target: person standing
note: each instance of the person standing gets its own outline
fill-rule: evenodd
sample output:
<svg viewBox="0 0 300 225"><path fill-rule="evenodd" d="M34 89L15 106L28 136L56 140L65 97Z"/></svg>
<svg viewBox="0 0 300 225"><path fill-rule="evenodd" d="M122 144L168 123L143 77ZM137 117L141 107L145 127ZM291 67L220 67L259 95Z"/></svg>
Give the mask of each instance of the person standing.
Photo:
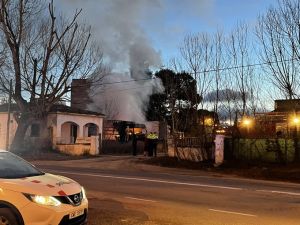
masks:
<svg viewBox="0 0 300 225"><path fill-rule="evenodd" d="M154 142L153 137L153 133L151 132L147 135L148 149L148 156L153 156L153 140Z"/></svg>
<svg viewBox="0 0 300 225"><path fill-rule="evenodd" d="M132 140L132 155L135 156L137 155L137 138L135 133L133 133Z"/></svg>
<svg viewBox="0 0 300 225"><path fill-rule="evenodd" d="M152 139L153 143L153 153L154 157L157 157L157 148L158 140L158 136L156 132L154 132L153 137L153 141Z"/></svg>

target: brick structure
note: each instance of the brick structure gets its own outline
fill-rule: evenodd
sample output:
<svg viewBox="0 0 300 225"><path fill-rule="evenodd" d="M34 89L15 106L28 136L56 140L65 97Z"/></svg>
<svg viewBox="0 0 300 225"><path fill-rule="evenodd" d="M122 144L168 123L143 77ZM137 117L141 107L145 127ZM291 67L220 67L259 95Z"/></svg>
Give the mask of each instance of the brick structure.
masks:
<svg viewBox="0 0 300 225"><path fill-rule="evenodd" d="M86 110L88 109L88 105L93 102L92 101L89 95L90 90L91 86L91 82L89 80L85 79L74 79L72 80L71 89L71 107L72 107L79 109Z"/></svg>
<svg viewBox="0 0 300 225"><path fill-rule="evenodd" d="M255 116L255 122L256 126L253 132L256 136L263 137L276 137L276 134L282 134L286 136L291 136L294 128L295 130L295 124L293 124L293 117L300 117L300 99L294 99L290 100L275 100L275 106L273 111L265 113L257 113Z"/></svg>
<svg viewBox="0 0 300 225"><path fill-rule="evenodd" d="M300 111L300 99L292 99L290 100L275 100L275 111L278 112L287 112Z"/></svg>

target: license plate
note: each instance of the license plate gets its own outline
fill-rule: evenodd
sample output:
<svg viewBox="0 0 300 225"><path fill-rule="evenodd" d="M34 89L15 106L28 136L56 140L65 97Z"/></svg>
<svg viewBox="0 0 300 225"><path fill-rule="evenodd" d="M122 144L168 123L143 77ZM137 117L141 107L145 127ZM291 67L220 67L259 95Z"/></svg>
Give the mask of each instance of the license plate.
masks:
<svg viewBox="0 0 300 225"><path fill-rule="evenodd" d="M73 212L69 214L69 219L71 219L75 218L84 214L84 209L80 209L82 210L78 210Z"/></svg>

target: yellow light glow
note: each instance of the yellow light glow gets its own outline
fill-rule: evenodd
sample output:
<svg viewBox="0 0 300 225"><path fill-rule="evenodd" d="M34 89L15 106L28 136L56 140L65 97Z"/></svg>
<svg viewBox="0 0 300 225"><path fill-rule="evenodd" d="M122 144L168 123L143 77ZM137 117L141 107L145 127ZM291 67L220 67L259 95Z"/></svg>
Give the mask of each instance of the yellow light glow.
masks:
<svg viewBox="0 0 300 225"><path fill-rule="evenodd" d="M243 124L246 126L250 126L251 124L251 120L247 118L246 117L243 121Z"/></svg>
<svg viewBox="0 0 300 225"><path fill-rule="evenodd" d="M31 199L36 203L42 205L53 206L57 206L61 205L61 202L55 198L51 196L43 196L33 195L35 196L31 196Z"/></svg>
<svg viewBox="0 0 300 225"><path fill-rule="evenodd" d="M294 125L295 124L299 124L300 120L298 117L295 117L293 120Z"/></svg>
<svg viewBox="0 0 300 225"><path fill-rule="evenodd" d="M213 119L211 118L207 118L204 120L204 124L208 126L212 126L213 124Z"/></svg>
<svg viewBox="0 0 300 225"><path fill-rule="evenodd" d="M216 130L217 135L218 134L223 134L227 132L223 129L219 129L221 130Z"/></svg>

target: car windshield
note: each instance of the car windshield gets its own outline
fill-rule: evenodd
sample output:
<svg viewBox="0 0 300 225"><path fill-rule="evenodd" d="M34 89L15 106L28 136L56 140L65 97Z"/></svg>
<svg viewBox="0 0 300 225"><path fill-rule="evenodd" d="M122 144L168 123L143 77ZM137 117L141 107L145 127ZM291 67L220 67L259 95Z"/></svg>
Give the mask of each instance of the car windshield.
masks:
<svg viewBox="0 0 300 225"><path fill-rule="evenodd" d="M11 153L7 152L0 152L0 178L11 179L21 178L35 176L43 175L44 173L40 171L33 166L29 163L17 156Z"/></svg>

